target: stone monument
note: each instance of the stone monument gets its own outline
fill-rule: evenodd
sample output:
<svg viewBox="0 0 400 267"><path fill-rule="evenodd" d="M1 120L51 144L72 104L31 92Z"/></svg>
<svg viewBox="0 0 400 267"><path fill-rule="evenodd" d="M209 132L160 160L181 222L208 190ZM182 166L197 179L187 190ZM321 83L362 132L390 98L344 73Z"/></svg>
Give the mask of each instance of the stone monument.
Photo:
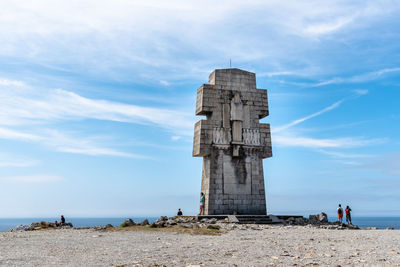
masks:
<svg viewBox="0 0 400 267"><path fill-rule="evenodd" d="M249 72L234 68L214 70L209 77L209 84L203 84L197 91L196 115L206 116L206 120L200 120L195 125L194 132L193 157L203 157L202 179L201 190L205 195L204 215L210 215L231 214L266 215L266 205L263 166L262 160L272 156L270 129L270 125L258 122L269 114L267 90L256 89L256 78L254 73Z"/></svg>

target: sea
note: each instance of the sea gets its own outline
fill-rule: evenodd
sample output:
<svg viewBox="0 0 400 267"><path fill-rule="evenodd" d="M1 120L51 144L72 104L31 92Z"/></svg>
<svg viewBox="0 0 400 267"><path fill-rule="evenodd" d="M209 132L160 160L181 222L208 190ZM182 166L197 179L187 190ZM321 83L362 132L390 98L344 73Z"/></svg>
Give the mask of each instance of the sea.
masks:
<svg viewBox="0 0 400 267"><path fill-rule="evenodd" d="M362 228L369 227L376 227L380 229L385 229L389 227L396 229L400 229L400 217L358 217L356 216L352 218L352 223ZM71 222L75 227L92 226L104 226L108 224L112 224L114 226L118 226L122 224L127 217L115 218L77 218L73 217L69 218L67 216L66 221ZM0 232L8 231L9 229L14 228L19 225L29 225L33 222L38 222L43 221L50 222L59 221L59 217L55 218L0 218ZM144 220L144 219L148 219L150 223L155 221L160 217L130 217L136 222L140 222ZM330 222L338 221L336 217L329 217L328 218Z"/></svg>

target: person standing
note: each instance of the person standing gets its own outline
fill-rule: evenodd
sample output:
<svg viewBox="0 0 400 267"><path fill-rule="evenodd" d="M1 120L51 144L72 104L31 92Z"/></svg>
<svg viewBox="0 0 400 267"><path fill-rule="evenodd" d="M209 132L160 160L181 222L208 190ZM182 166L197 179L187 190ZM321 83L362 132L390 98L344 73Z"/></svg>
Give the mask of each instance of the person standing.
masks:
<svg viewBox="0 0 400 267"><path fill-rule="evenodd" d="M346 214L346 220L347 224L352 224L351 220L351 216L350 211L351 213L351 209L348 205L345 210Z"/></svg>
<svg viewBox="0 0 400 267"><path fill-rule="evenodd" d="M65 224L65 218L62 214L61 216L60 223L63 224Z"/></svg>
<svg viewBox="0 0 400 267"><path fill-rule="evenodd" d="M339 222L342 224L343 216L343 210L341 206L341 204L339 204L339 206L337 210Z"/></svg>
<svg viewBox="0 0 400 267"><path fill-rule="evenodd" d="M200 214L198 215L204 215L204 209L205 201L205 197L203 192L201 192L200 201Z"/></svg>

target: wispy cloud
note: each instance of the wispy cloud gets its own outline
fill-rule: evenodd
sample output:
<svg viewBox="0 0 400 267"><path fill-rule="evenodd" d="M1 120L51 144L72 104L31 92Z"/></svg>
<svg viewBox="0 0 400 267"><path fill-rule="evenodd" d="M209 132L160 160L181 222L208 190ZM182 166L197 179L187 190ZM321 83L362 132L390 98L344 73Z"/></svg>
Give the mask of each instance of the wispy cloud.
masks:
<svg viewBox="0 0 400 267"><path fill-rule="evenodd" d="M339 30L344 27L348 24L355 20L355 19L358 15L359 14L354 14L354 15L347 17L342 17L337 19L333 21L323 22L315 24L312 24L308 26L304 29L305 34L316 35L323 35L331 33Z"/></svg>
<svg viewBox="0 0 400 267"><path fill-rule="evenodd" d="M384 143L386 139L368 139L357 137L334 138L330 139L323 139L307 137L286 135L273 135L272 140L276 145L285 146L299 147L312 148L347 148L360 147L370 145L376 145Z"/></svg>
<svg viewBox="0 0 400 267"><path fill-rule="evenodd" d="M142 159L149 159L149 157L142 155L124 152L114 149L106 147L102 144L98 144L97 137L89 137L83 138L80 136L75 136L67 135L56 130L46 130L41 143L54 149L58 151L62 152L95 156L114 156L135 158Z"/></svg>
<svg viewBox="0 0 400 267"><path fill-rule="evenodd" d="M165 86L169 86L170 84L168 81L164 80L160 80L160 84Z"/></svg>
<svg viewBox="0 0 400 267"><path fill-rule="evenodd" d="M52 183L64 181L65 179L62 177L54 175L42 174L35 174L35 175L15 176L0 177L0 182L13 183L21 183L25 184L34 183Z"/></svg>
<svg viewBox="0 0 400 267"><path fill-rule="evenodd" d="M39 143L61 152L90 155L102 155L138 158L149 158L142 155L115 150L99 142L99 136L84 136L78 133L63 133L58 130L51 129L48 125L60 122L86 120L95 120L112 121L124 123L142 124L160 128L179 135L175 136L191 136L195 119L193 115L185 112L164 108L147 107L99 99L88 98L67 90L53 89L33 88L25 83L13 80L3 79L0 85L0 139L24 141Z"/></svg>
<svg viewBox="0 0 400 267"><path fill-rule="evenodd" d="M20 87L26 85L21 81L7 79L4 79L0 78L0 86L16 86Z"/></svg>
<svg viewBox="0 0 400 267"><path fill-rule="evenodd" d="M52 121L91 119L144 124L150 124L158 126L173 132L185 135L192 135L191 131L194 120L193 115L186 112L163 108L146 107L98 99L93 99L85 97L73 92L61 89L49 90L42 89L32 90L29 94L25 88L13 87L5 87L0 93L0 124L7 125L40 123ZM3 129L2 136L8 134L16 138L20 137L18 133L14 133ZM20 138L35 138L37 137L25 135Z"/></svg>
<svg viewBox="0 0 400 267"><path fill-rule="evenodd" d="M0 138L3 139L20 140L27 141L25 140L33 141L37 141L41 139L41 137L33 134L27 133L22 132L6 128L1 127L0 130Z"/></svg>
<svg viewBox="0 0 400 267"><path fill-rule="evenodd" d="M270 77L279 76L296 75L297 73L298 72L288 71L276 71L274 72L270 72L260 73L256 75L259 77Z"/></svg>
<svg viewBox="0 0 400 267"><path fill-rule="evenodd" d="M180 137L182 136L172 136L171 139L172 141L176 141L182 138Z"/></svg>
<svg viewBox="0 0 400 267"><path fill-rule="evenodd" d="M97 156L115 156L146 159L147 157L143 155L128 153L105 147L104 145L97 142L98 137L93 137L71 136L56 130L46 129L40 131L40 133L33 134L15 130L11 130L6 128L0 128L0 139L14 140L39 143L46 147L48 147L60 152Z"/></svg>
<svg viewBox="0 0 400 267"><path fill-rule="evenodd" d="M321 115L327 112L337 108L345 101L352 99L356 97L364 95L368 93L368 90L356 90L354 95L344 98L336 102L321 110L309 115L299 119L293 121L285 125L276 127L272 129L272 133L275 133L280 132L308 120Z"/></svg>
<svg viewBox="0 0 400 267"><path fill-rule="evenodd" d="M320 149L318 151L324 154L329 155L335 158L348 159L356 159L369 158L374 157L374 155L366 154L359 154L340 152L324 150ZM375 140L377 141L379 140ZM378 143L380 142L376 142Z"/></svg>
<svg viewBox="0 0 400 267"><path fill-rule="evenodd" d="M30 167L35 166L39 164L39 162L38 160L28 159L20 157L16 157L12 155L0 153L0 167Z"/></svg>
<svg viewBox="0 0 400 267"><path fill-rule="evenodd" d="M275 133L280 132L305 121L318 116L324 113L334 109L338 107L343 103L344 99L339 101L338 101L327 107L319 111L312 114L299 119L293 121L285 125L276 127L272 129L272 133Z"/></svg>
<svg viewBox="0 0 400 267"><path fill-rule="evenodd" d="M380 78L386 74L400 72L400 67L397 67L393 68L387 68L376 71L366 73L345 78L339 77L337 77L324 81L318 83L311 86L318 87L332 84L353 83L362 83L372 81Z"/></svg>
<svg viewBox="0 0 400 267"><path fill-rule="evenodd" d="M111 3L105 0L85 1L84 7L75 1L50 5L44 0L38 0L33 3L5 0L0 3L0 36L3 42L0 48L0 55L21 59L39 66L64 71L70 73L83 73L100 77L118 80L136 80L139 76L147 82L170 81L179 77L192 78L207 74L217 62L227 62L230 57L240 64L248 62L266 62L269 68L283 69L282 62L295 61L307 67L319 64L317 57L305 55L312 44L320 42L317 37L329 37L335 34L345 33L347 29L366 27L375 22L374 18L384 18L392 14L397 14L399 6L392 1L377 2L373 1L356 2L336 1L323 2L313 1L217 1L188 1L170 0L167 4L152 0L142 1L128 1L118 0ZM239 25L252 25L251 31ZM325 46L313 46L313 51Z"/></svg>

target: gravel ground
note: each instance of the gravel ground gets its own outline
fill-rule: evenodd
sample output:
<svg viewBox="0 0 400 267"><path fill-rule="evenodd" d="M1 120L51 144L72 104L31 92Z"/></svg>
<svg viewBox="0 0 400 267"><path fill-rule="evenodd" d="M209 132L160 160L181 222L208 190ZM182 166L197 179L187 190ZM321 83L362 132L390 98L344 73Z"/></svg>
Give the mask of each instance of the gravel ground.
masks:
<svg viewBox="0 0 400 267"><path fill-rule="evenodd" d="M193 235L170 232L138 231L127 231L105 232L90 230L77 230L71 229L23 232L0 232L0 266L114 266L118 265L129 266L186 266L190 265L205 266L263 266L270 265L293 266L319 265L326 266L389 266L400 266L400 230L331 230L300 226L262 226L246 227L240 227L218 236Z"/></svg>

